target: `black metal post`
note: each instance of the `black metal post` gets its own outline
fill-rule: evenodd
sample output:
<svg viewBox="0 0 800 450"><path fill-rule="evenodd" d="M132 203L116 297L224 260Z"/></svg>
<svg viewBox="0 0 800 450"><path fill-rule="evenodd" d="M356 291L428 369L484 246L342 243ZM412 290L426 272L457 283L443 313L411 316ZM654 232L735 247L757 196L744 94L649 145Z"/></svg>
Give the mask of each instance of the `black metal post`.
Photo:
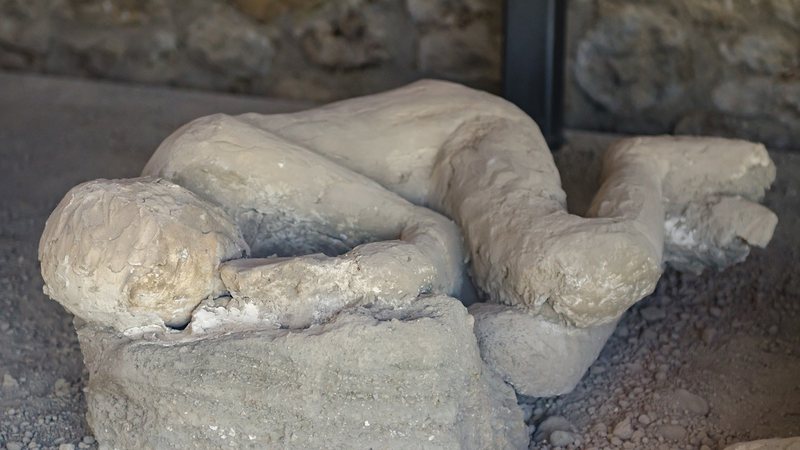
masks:
<svg viewBox="0 0 800 450"><path fill-rule="evenodd" d="M505 33L503 70L504 96L527 113L537 122L551 149L556 149L562 144L564 49L566 18L566 0L505 0Z"/></svg>

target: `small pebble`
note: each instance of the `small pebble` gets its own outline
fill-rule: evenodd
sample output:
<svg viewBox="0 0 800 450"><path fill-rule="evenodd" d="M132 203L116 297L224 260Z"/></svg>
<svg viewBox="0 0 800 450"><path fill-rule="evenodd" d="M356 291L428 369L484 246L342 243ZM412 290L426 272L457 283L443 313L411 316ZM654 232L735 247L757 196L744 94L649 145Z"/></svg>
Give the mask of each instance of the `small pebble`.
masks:
<svg viewBox="0 0 800 450"><path fill-rule="evenodd" d="M682 427L678 425L665 424L658 427L658 434L665 439L673 441L678 441L684 438L686 434L686 430Z"/></svg>
<svg viewBox="0 0 800 450"><path fill-rule="evenodd" d="M61 397L69 395L71 385L63 378L60 378L55 381L54 386L54 395Z"/></svg>
<svg viewBox="0 0 800 450"><path fill-rule="evenodd" d="M643 425L647 425L651 423L651 420L649 416L645 414L643 414L638 417L638 422L642 424Z"/></svg>
<svg viewBox="0 0 800 450"><path fill-rule="evenodd" d="M652 329L647 328L643 331L642 335L642 339L645 341L653 341L658 339L658 334Z"/></svg>
<svg viewBox="0 0 800 450"><path fill-rule="evenodd" d="M75 450L75 445L70 443L64 443L59 445L58 450Z"/></svg>
<svg viewBox="0 0 800 450"><path fill-rule="evenodd" d="M630 439L633 433L633 428L629 417L627 417L614 426L613 435L621 439L626 440Z"/></svg>
<svg viewBox="0 0 800 450"><path fill-rule="evenodd" d="M554 446L561 447L565 447L570 444L574 443L576 440L576 435L568 431L556 430L551 433L548 441Z"/></svg>
<svg viewBox="0 0 800 450"><path fill-rule="evenodd" d="M705 399L684 389L677 389L671 397L671 400L674 408L680 411L685 411L694 415L703 416L707 415L709 411L709 406Z"/></svg>
<svg viewBox="0 0 800 450"><path fill-rule="evenodd" d="M662 320L666 317L666 313L662 308L655 306L649 306L640 310L640 313L644 319L648 322L654 322Z"/></svg>
<svg viewBox="0 0 800 450"><path fill-rule="evenodd" d="M16 389L19 385L16 379L11 376L10 374L6 373L3 377L2 388L5 389Z"/></svg>
<svg viewBox="0 0 800 450"><path fill-rule="evenodd" d="M715 329L711 327L708 327L703 330L702 335L702 339L705 344L710 344L713 340L717 333Z"/></svg>
<svg viewBox="0 0 800 450"><path fill-rule="evenodd" d="M598 375L604 373L606 370L605 366L598 364L590 367L590 373L594 375Z"/></svg>
<svg viewBox="0 0 800 450"><path fill-rule="evenodd" d="M6 443L6 449L9 450L21 450L25 447L24 446L21 442L13 441L14 442L10 442Z"/></svg>
<svg viewBox="0 0 800 450"><path fill-rule="evenodd" d="M537 428L536 432L534 435L534 441L539 442L549 439L553 432L558 431L570 431L572 427L571 423L565 418L561 416L550 416L540 423Z"/></svg>

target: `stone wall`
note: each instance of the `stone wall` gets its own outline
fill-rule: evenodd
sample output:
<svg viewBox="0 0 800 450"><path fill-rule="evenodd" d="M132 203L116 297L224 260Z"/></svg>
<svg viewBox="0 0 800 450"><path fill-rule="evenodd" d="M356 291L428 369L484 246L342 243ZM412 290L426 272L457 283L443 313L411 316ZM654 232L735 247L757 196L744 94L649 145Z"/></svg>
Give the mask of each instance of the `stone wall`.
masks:
<svg viewBox="0 0 800 450"><path fill-rule="evenodd" d="M637 133L658 133L713 134L754 139L779 147L800 147L800 0L571 0L567 105L568 124L575 127Z"/></svg>
<svg viewBox="0 0 800 450"><path fill-rule="evenodd" d="M496 0L123 0L0 0L0 68L326 101L383 90L423 77L446 78L495 92L500 90L502 1ZM570 0L569 14L566 122L569 126L588 129L641 133L699 133L746 137L782 147L800 146L800 0Z"/></svg>
<svg viewBox="0 0 800 450"><path fill-rule="evenodd" d="M495 91L499 85L501 44L500 3L484 0L451 1L407 0L180 0L0 0L0 67L139 82L326 101L382 90L426 76L448 78Z"/></svg>

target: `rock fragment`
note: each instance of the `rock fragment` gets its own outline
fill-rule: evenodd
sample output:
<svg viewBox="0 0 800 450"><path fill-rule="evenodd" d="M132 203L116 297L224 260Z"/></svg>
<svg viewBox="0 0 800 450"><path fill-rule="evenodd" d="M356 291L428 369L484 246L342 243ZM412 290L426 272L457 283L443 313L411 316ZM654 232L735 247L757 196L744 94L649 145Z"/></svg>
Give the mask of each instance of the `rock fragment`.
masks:
<svg viewBox="0 0 800 450"><path fill-rule="evenodd" d="M16 389L19 385L17 380L12 376L10 374L6 373L3 377L2 386L3 389L10 390Z"/></svg>
<svg viewBox="0 0 800 450"><path fill-rule="evenodd" d="M670 401L673 408L679 411L698 416L704 416L708 414L709 408L707 401L701 397L685 389L677 389L669 395L667 397Z"/></svg>
<svg viewBox="0 0 800 450"><path fill-rule="evenodd" d="M665 311L661 308L657 306L648 306L640 310L640 313L644 319L648 322L654 322L662 320L666 317Z"/></svg>
<svg viewBox="0 0 800 450"><path fill-rule="evenodd" d="M550 434L548 440L551 445L558 447L564 447L577 441L577 436L573 433L568 431L556 430Z"/></svg>
<svg viewBox="0 0 800 450"><path fill-rule="evenodd" d="M629 440L632 436L634 431L631 422L630 417L626 417L615 425L612 432L613 435L623 440Z"/></svg>
<svg viewBox="0 0 800 450"><path fill-rule="evenodd" d="M60 378L55 381L53 391L55 395L59 397L63 397L69 395L71 387L71 384L64 379Z"/></svg>
<svg viewBox="0 0 800 450"><path fill-rule="evenodd" d="M657 427L656 430L658 434L665 439L671 441L679 441L683 439L686 435L686 429L679 425L669 424L664 424Z"/></svg>
<svg viewBox="0 0 800 450"><path fill-rule="evenodd" d="M534 442L542 442L546 440L555 445L552 440L553 434L557 432L566 433L570 433L573 429L572 425L564 416L551 416L544 419L537 427L533 437ZM557 439L566 437L568 436L557 436Z"/></svg>

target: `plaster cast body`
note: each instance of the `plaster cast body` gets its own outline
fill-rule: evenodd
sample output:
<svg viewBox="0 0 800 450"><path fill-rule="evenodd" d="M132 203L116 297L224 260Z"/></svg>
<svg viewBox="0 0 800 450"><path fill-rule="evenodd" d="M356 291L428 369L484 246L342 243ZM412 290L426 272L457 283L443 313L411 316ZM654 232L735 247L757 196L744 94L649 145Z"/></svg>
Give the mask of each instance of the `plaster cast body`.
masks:
<svg viewBox="0 0 800 450"><path fill-rule="evenodd" d="M185 189L165 180L141 178L125 180L97 180L78 185L69 192L54 211L47 223L41 239L39 255L46 293L84 320L110 325L121 331L134 327L163 324L181 327L188 322L195 307L205 298L220 295L226 291L219 276L218 266L221 261L245 257L249 250L237 228L222 210L201 200Z"/></svg>
<svg viewBox="0 0 800 450"><path fill-rule="evenodd" d="M256 303L283 326L302 327L322 321L342 308L353 304L379 302L394 304L411 301L424 292L460 295L466 280L460 233L453 222L430 210L412 204L369 179L272 133L224 115L216 115L196 120L179 130L165 141L145 168L144 174L156 174L175 181L226 210L242 230L255 255L269 258L226 264L223 279L236 300ZM328 255L306 256L294 261L275 259L323 251ZM303 290L314 292L305 297Z"/></svg>
<svg viewBox="0 0 800 450"><path fill-rule="evenodd" d="M186 436L201 436L201 446L222 446L212 426L251 431L260 444L298 442L298 446L318 446L320 438L345 447L345 435L365 445L418 447L430 436L415 429L429 418L437 423L432 447L527 447L517 433L522 421L497 406L507 403L495 373L522 395L554 396L571 390L600 351L623 311L653 291L665 262L687 270L725 266L744 258L750 245L767 245L777 221L773 213L757 204L776 173L763 145L715 138L660 137L624 139L606 154L602 183L586 218L568 214L558 172L537 126L523 112L502 99L450 83L423 81L396 90L298 113L275 115L210 116L188 123L163 142L144 169L144 175L169 179L194 193L172 194L164 223L188 227L153 254L179 255L190 243L217 250L189 266L165 262L174 280L143 316L126 305L128 280L103 258L80 276L116 295L96 296L63 282L71 252L83 252L85 247L59 243L58 235L91 236L97 227L111 235L131 226L97 213L97 223L74 218L68 208L59 206L47 224L69 224L46 230L39 252L49 293L89 322L80 329L82 346L92 373L89 392L90 421L102 439L123 446L175 447ZM107 205L167 183L150 178L138 192L117 194L121 181L104 186L111 199L95 200L92 190L76 190L65 204ZM254 420L240 418L248 382L269 379L266 393L247 410L264 416L270 432L262 438ZM376 380L390 379L402 399L422 399L417 407L399 412L384 411ZM345 376L333 401L315 388L332 368ZM204 226L193 228L198 215L181 216L184 203L216 220L213 234ZM113 417L136 417L137 427L154 430L143 436L133 435ZM453 295L469 304L473 294L470 278L481 301L471 306L475 326ZM362 413L374 409L381 424L400 423L368 429ZM141 326L184 323L190 311L192 321L180 332ZM204 417L180 410L193 400ZM341 417L341 421L314 426L317 417ZM204 423L208 416L222 422L218 426ZM412 416L434 407L435 415ZM322 415L314 398L325 399ZM477 362L477 348L488 368ZM185 379L201 380L184 388Z"/></svg>
<svg viewBox="0 0 800 450"><path fill-rule="evenodd" d="M258 316L293 328L323 321L343 308L375 302L398 304L413 300L420 291L454 294L463 283L458 264L463 259L456 232L441 220L418 221L419 209L399 199L435 209L454 219L463 232L471 277L483 299L510 308L487 308L478 317L478 340L487 362L521 393L532 396L555 395L570 391L596 356L623 311L653 290L665 262L687 271L709 266L720 268L743 259L751 245L765 245L771 237L777 218L757 203L774 178L775 169L762 145L719 138L663 137L625 139L609 150L604 161L603 182L585 218L567 214L565 197L552 157L535 124L516 107L494 96L449 83L424 81L391 92L346 101L299 113L264 116L249 113L235 118L217 115L196 120L176 132L160 146L143 172L172 179L226 209L238 222L255 253L285 256L329 249L331 255L361 246L341 257L303 256L297 259L226 263L222 276L234 299L228 305L238 312L255 306ZM420 244L406 238L407 246L363 241L392 239L410 221L423 237L437 236ZM528 330L534 323L553 332L539 334ZM275 239L296 246L281 252ZM509 332L490 332L500 322ZM559 367L555 373L543 373L541 367Z"/></svg>
<svg viewBox="0 0 800 450"><path fill-rule="evenodd" d="M244 230L252 248L277 247L269 240L274 233L260 224L272 222L297 234L288 239L308 246L283 253L287 255L335 247L344 250L370 239L381 240L398 234L398 227L387 230L374 223L399 224L393 213L414 217L415 209L386 192L391 191L413 203L433 208L454 219L463 233L473 282L484 300L513 307L487 310L477 320L514 322L537 322L562 331L541 336L540 348L562 348L574 336L593 336L572 341L578 352L538 352L531 346L526 358L517 357L521 347L508 345L508 333L477 333L488 362L523 394L536 396L568 393L597 355L613 324L628 307L654 290L664 261L684 270L726 266L747 256L748 244L764 246L771 236L777 218L757 203L774 178L775 169L762 145L717 138L663 137L626 139L611 148L605 158L602 184L585 219L567 213L565 196L552 157L535 124L516 107L494 96L449 83L424 81L390 92L346 101L300 113L277 115L210 116L188 124L161 144L143 173L173 179L228 210ZM431 226L437 236L447 236L450 244L429 246L440 259L414 257L418 264L384 256L383 244L373 243L375 264L356 265L361 248L335 260L307 255L297 260L228 263L223 273L237 311L255 304L260 315L291 327L322 321L344 307L393 298L395 302L412 300L419 290L454 294L454 284L420 282L421 274L460 273L456 266L462 258L455 236ZM363 220L363 197L352 192L375 192L374 221ZM529 346L538 338L523 326L518 332ZM560 367L560 375L544 376L542 366ZM398 265L381 275L378 269L389 261ZM338 176L344 192L326 179ZM409 247L408 253L425 249L424 245ZM515 367L502 367L501 361L513 361ZM371 295L370 286L385 295ZM509 319L514 314L537 316ZM446 279L459 279L459 275L441 275ZM348 242L331 236L354 237ZM291 155L303 154L299 164ZM359 266L370 268L363 277Z"/></svg>
<svg viewBox="0 0 800 450"><path fill-rule="evenodd" d="M699 272L706 267L721 269L743 260L749 252L749 246L765 247L770 240L777 222L775 214L757 203L763 199L765 192L775 179L775 168L764 146L744 141L709 137L637 137L620 141L606 152L604 159L604 178L611 176L625 160L650 159L658 161L666 170L662 180L663 189L662 196L665 207L665 238L664 261L679 270ZM589 213L598 206L596 199Z"/></svg>
<svg viewBox="0 0 800 450"><path fill-rule="evenodd" d="M610 321L651 290L660 272L660 246L645 247L648 239L635 230L621 234L628 225L606 220L590 224L584 219L566 214L565 198L553 160L537 126L519 109L497 97L450 83L424 81L397 90L295 114L264 116L248 114L238 118L280 135L376 181L414 203L429 206L456 220L467 242L472 280L491 301L514 305L525 305L534 312L555 313L568 322L586 324ZM575 254L563 245L579 248L586 259L584 241L591 236L603 258L612 260L623 251L605 252L603 247L631 246L623 261L604 265L580 264L574 273L575 264L559 262L559 257ZM153 158L182 159L181 153L165 142ZM144 173L168 175L162 171L150 171L150 163ZM589 314L578 311L585 304Z"/></svg>
<svg viewBox="0 0 800 450"><path fill-rule="evenodd" d="M286 176L284 154L299 148L324 156L313 165L346 167L365 176L414 203L429 206L454 219L464 233L473 281L481 292L493 302L517 306L560 322L583 327L614 322L629 306L651 292L661 272L664 245L665 209L679 218L684 208L713 195L739 195L748 200L758 200L774 178L774 168L762 145L715 138L643 138L625 141L608 153L603 184L586 219L566 213L564 191L550 153L536 125L519 109L497 97L450 83L425 81L389 92L338 103L299 113L263 116L249 113L234 119L217 115L190 123L161 144L143 173L168 177L235 212L244 207L233 189L217 182L216 165L238 174L252 172L253 160L236 157L205 158L205 153L229 153L232 147L259 148L259 179L284 198L294 198L299 187L313 195L320 192L302 165L294 167L292 184L279 184ZM257 209L313 212L318 216L297 221L339 223L316 212L333 206L355 216L348 203L318 196L313 208L259 198L259 189L247 190L247 201ZM682 251L684 244L669 240L670 255ZM211 166L199 172L198 161ZM756 216L774 215L761 209ZM260 139L249 138L261 129ZM359 179L349 172L348 179Z"/></svg>

